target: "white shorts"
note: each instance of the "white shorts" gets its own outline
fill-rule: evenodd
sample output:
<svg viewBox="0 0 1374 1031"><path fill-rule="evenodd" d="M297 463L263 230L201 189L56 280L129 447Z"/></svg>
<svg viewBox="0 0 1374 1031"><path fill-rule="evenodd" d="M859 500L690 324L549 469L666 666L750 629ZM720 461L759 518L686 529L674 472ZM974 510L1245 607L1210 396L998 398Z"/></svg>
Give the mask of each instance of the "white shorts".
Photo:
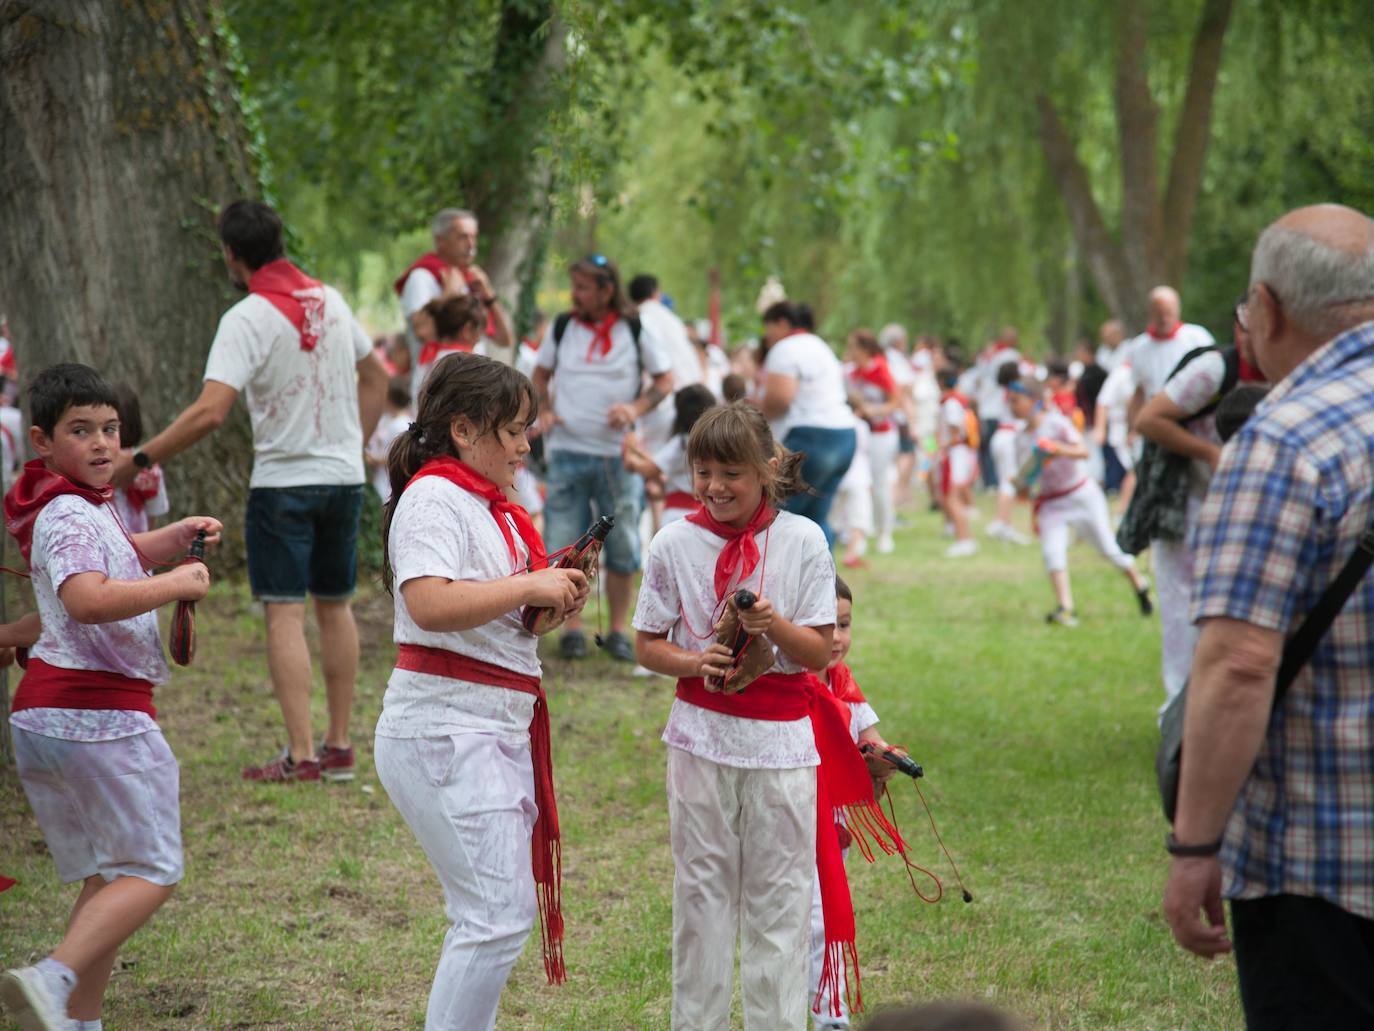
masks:
<svg viewBox="0 0 1374 1031"><path fill-rule="evenodd" d="M1052 574L1067 570L1070 533L1074 530L1094 545L1114 565L1121 569L1133 567L1133 558L1121 551L1111 527L1106 499L1098 483L1086 479L1083 484L1068 494L1046 501L1036 511L1045 569Z"/></svg>
<svg viewBox="0 0 1374 1031"><path fill-rule="evenodd" d="M943 455L941 464L943 492L947 493L952 489L970 486L978 475L978 456L976 450L965 444L948 446Z"/></svg>
<svg viewBox="0 0 1374 1031"><path fill-rule="evenodd" d="M836 493L829 520L837 533L844 534L858 529L866 537L874 536L875 530L872 497L872 491L866 483L862 485L847 484L843 482Z"/></svg>

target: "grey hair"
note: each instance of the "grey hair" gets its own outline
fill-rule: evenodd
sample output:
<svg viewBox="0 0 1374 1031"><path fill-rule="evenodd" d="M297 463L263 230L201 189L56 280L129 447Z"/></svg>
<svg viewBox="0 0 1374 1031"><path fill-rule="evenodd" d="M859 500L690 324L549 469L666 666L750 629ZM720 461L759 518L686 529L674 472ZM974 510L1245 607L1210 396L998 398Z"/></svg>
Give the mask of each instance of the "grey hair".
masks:
<svg viewBox="0 0 1374 1031"><path fill-rule="evenodd" d="M878 335L878 343L885 349L906 345L909 339L907 330L899 323L889 323L882 328Z"/></svg>
<svg viewBox="0 0 1374 1031"><path fill-rule="evenodd" d="M445 208L437 213L434 217L431 224L432 235L436 238L446 235L454 222L461 219L471 219L476 223L477 219L474 213L466 209L456 208Z"/></svg>
<svg viewBox="0 0 1374 1031"><path fill-rule="evenodd" d="M1336 309L1374 300L1374 244L1359 253L1325 244L1305 233L1278 225L1271 225L1259 237L1252 259L1250 284L1265 283L1280 300L1287 315L1301 329L1318 334L1336 333L1352 325L1349 315ZM1374 225L1369 235L1374 238Z"/></svg>

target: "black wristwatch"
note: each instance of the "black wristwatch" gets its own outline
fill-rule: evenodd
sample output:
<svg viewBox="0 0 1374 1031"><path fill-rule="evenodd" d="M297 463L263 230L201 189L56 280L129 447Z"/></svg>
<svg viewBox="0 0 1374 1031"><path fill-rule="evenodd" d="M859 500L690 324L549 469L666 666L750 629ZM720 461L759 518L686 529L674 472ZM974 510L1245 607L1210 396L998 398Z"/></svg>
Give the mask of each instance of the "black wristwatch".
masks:
<svg viewBox="0 0 1374 1031"><path fill-rule="evenodd" d="M138 449L132 456L133 465L140 470L147 469L152 463L149 457L144 451Z"/></svg>
<svg viewBox="0 0 1374 1031"><path fill-rule="evenodd" d="M1185 844L1178 841L1172 832L1166 836L1165 846L1168 853L1177 857L1212 857L1220 852L1223 842L1221 838L1213 842L1198 844Z"/></svg>

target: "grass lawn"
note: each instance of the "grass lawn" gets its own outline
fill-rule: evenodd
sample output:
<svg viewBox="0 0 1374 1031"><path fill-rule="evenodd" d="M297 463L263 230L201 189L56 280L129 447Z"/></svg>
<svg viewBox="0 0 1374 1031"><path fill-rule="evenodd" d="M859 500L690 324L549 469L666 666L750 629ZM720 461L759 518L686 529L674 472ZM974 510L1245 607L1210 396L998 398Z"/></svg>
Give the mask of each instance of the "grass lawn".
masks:
<svg viewBox="0 0 1374 1031"><path fill-rule="evenodd" d="M1121 576L1083 546L1071 556L1081 625L1071 630L1043 624L1052 599L1035 550L987 542L973 560L945 561L936 518L920 514L898 537L898 553L851 577L857 599L853 667L890 740L905 743L926 769L925 795L977 901L962 904L910 783L893 783L899 821L919 860L946 879L945 900L931 906L915 898L899 864L850 859L867 1007L955 996L990 1001L1047 1028L1234 1028L1241 1025L1230 960L1204 964L1174 947L1158 905L1167 865L1151 770L1159 687L1157 621L1143 621ZM389 599L374 585L361 592L357 611L364 645L357 709L360 774L353 786L253 786L239 780L239 767L266 757L281 741L279 713L266 682L262 619L243 587L220 584L201 609L197 664L159 692L160 721L181 763L186 878L168 905L125 947L107 998L107 1028L419 1028L445 922L439 886L415 840L395 812L371 769L371 736L393 654ZM535 932L506 988L501 1028L667 1028L671 875L660 732L672 691L667 680L636 678L599 656L577 665L547 660L561 816L569 983L556 989L545 985ZM0 869L22 883L0 897L0 966L38 959L57 941L76 889L60 886L12 767L0 770Z"/></svg>

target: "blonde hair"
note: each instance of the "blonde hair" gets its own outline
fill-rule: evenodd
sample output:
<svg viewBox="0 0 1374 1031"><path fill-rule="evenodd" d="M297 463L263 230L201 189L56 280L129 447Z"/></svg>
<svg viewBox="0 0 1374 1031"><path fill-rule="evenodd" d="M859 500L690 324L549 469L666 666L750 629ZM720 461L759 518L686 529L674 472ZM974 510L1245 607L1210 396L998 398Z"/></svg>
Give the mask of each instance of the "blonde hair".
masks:
<svg viewBox="0 0 1374 1031"><path fill-rule="evenodd" d="M712 460L723 464L753 466L763 481L765 498L775 507L791 496L812 492L800 474L805 455L787 450L775 440L766 420L758 408L744 401L709 408L695 423L687 440L687 456L690 464ZM776 468L771 464L774 458L778 460Z"/></svg>

